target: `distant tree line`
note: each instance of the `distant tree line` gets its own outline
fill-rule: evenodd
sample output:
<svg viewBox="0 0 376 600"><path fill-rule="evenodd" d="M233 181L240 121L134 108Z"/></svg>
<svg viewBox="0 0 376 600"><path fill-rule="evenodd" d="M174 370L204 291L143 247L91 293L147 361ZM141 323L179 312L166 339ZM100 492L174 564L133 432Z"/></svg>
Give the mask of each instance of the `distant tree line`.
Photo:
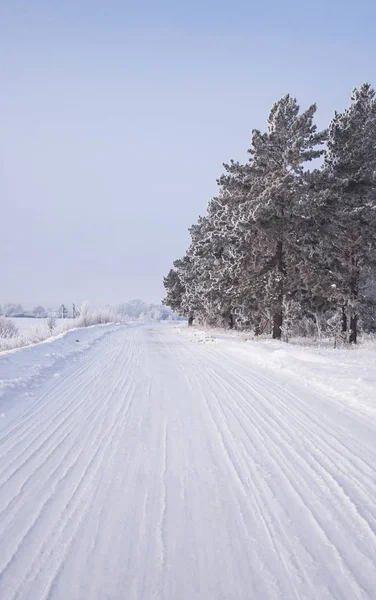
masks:
<svg viewBox="0 0 376 600"><path fill-rule="evenodd" d="M11 318L19 318L23 317L32 318L46 318L49 316L53 315L59 318L69 318L67 317L77 318L80 314L74 303L70 312L63 303L57 310L50 309L46 310L43 306L39 305L35 306L32 310L25 310L21 304L13 303L7 303L0 306L0 315Z"/></svg>
<svg viewBox="0 0 376 600"><path fill-rule="evenodd" d="M146 302L139 299L135 299L118 305L117 310L118 315L122 318L132 320L146 320L161 321L174 320L179 317L175 314L174 314L172 310L166 306Z"/></svg>
<svg viewBox="0 0 376 600"><path fill-rule="evenodd" d="M91 320L96 310L89 309L88 305L85 301L78 309L74 303L70 311L65 304L61 304L58 309L45 309L43 306L39 305L30 310L25 310L21 304L11 303L0 305L0 316L4 316L10 318L18 318L22 317L35 318L44 318L53 317L56 324L56 319L77 318L81 317L87 321L87 313L90 313ZM139 299L135 299L123 303L114 308L108 306L100 312L110 312L114 315L132 320L154 320L158 321L171 320L179 318L171 309L164 305L149 303Z"/></svg>
<svg viewBox="0 0 376 600"><path fill-rule="evenodd" d="M164 280L166 295L164 303L179 314L188 317L189 321L241 329L253 329L256 334L269 333L276 339L287 339L293 334L311 335L318 331L339 335L349 342L356 343L360 326L367 331L376 331L376 111L375 92L367 82L352 93L350 106L340 114L336 112L327 130L318 131L314 121L316 110L315 103L302 113L295 99L287 95L274 104L270 112L265 132L253 129L247 164L232 161L224 166L225 173L218 179L219 193L209 202L206 215L190 228L191 242L186 254L176 261ZM308 169L309 162L321 158L321 167Z"/></svg>

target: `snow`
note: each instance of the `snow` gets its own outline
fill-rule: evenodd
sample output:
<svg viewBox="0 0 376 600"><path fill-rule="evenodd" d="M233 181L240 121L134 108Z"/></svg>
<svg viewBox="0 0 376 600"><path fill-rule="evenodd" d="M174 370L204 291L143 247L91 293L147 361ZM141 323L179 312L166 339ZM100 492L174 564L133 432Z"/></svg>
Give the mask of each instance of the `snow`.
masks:
<svg viewBox="0 0 376 600"><path fill-rule="evenodd" d="M52 375L58 376L58 372L67 360L71 363L78 360L85 351L94 345L117 326L112 325L83 328L75 328L53 337L49 338L44 342L5 352L0 354L0 398L9 402L21 394L28 395L33 395L36 388Z"/></svg>
<svg viewBox="0 0 376 600"><path fill-rule="evenodd" d="M10 319L16 326L18 330L17 334L11 337L7 336L0 337L0 353L21 348L39 343L61 335L69 330L86 327L99 324L112 323L116 322L116 314L110 309L96 309L93 311L89 306L87 302L83 302L80 308L81 316L75 319L71 318L57 319L52 325L52 329L48 318L14 318Z"/></svg>
<svg viewBox="0 0 376 600"><path fill-rule="evenodd" d="M47 318L37 318L19 317L17 318L11 318L17 327L20 334L21 333L30 332L38 328L42 327L47 328ZM66 319L57 319L56 324L58 328L63 325L67 325L75 320L68 318Z"/></svg>
<svg viewBox="0 0 376 600"><path fill-rule="evenodd" d="M59 335L70 329L80 326L80 321L76 319L57 319L52 334L48 326L47 319L42 318L38 319L28 318L12 318L11 321L17 326L17 333L15 336L6 338L0 336L0 353L28 346L33 345Z"/></svg>
<svg viewBox="0 0 376 600"><path fill-rule="evenodd" d="M335 349L327 344L313 346L312 344L304 346L306 342L282 344L278 341L266 340L256 341L247 339L246 334L242 334L200 330L195 329L191 331L187 330L184 333L200 343L215 343L239 360L253 367L260 366L277 371L283 371L284 377L288 380L298 380L302 385L314 388L319 392L330 396L333 401L337 399L341 404L340 408L341 412L347 407L354 407L357 412L362 412L371 416L376 417L376 336L369 336L364 343L357 347L349 346Z"/></svg>
<svg viewBox="0 0 376 600"><path fill-rule="evenodd" d="M240 340L230 336L155 324L148 326L102 326L80 330L80 343L74 330L55 340L0 355L0 372L4 393L0 403L0 550L0 598L15 599L165 600L362 599L376 598L376 441L375 397L375 353L372 349L349 352ZM360 380L353 386L354 375Z"/></svg>

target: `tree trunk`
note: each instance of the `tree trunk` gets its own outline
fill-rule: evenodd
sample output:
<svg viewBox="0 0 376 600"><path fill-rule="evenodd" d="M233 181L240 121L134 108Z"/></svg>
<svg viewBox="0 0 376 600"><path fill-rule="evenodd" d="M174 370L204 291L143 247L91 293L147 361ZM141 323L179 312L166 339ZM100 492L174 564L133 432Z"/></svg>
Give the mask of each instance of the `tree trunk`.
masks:
<svg viewBox="0 0 376 600"><path fill-rule="evenodd" d="M190 316L189 314L188 322L188 326L192 326L193 324L194 317L192 313Z"/></svg>
<svg viewBox="0 0 376 600"><path fill-rule="evenodd" d="M353 245L351 255L351 296L352 304L350 318L350 328L349 343L356 344L357 342L357 335L358 315L354 312L354 304L358 298L359 286L359 270L356 250L356 246Z"/></svg>
<svg viewBox="0 0 376 600"><path fill-rule="evenodd" d="M350 318L350 333L349 342L355 344L357 343L357 321L358 319L356 314L352 314Z"/></svg>
<svg viewBox="0 0 376 600"><path fill-rule="evenodd" d="M342 308L342 333L346 333L347 331L347 317L344 305Z"/></svg>
<svg viewBox="0 0 376 600"><path fill-rule="evenodd" d="M228 319L228 325L230 329L233 329L234 327L234 321L232 313L230 313Z"/></svg>
<svg viewBox="0 0 376 600"><path fill-rule="evenodd" d="M283 244L281 240L277 241L276 256L275 255L276 262L276 272L279 277L277 284L277 301L273 318L273 328L272 335L273 339L281 339L282 335L283 313L282 305L283 301L283 275L284 271L283 258Z"/></svg>
<svg viewBox="0 0 376 600"><path fill-rule="evenodd" d="M282 328L283 320L282 309L280 312L276 312L273 317L273 328L272 335L273 339L279 339L280 341L282 334Z"/></svg>
<svg viewBox="0 0 376 600"><path fill-rule="evenodd" d="M257 318L256 322L255 320L254 330L254 334L255 336L259 336L261 333L261 322L259 318Z"/></svg>

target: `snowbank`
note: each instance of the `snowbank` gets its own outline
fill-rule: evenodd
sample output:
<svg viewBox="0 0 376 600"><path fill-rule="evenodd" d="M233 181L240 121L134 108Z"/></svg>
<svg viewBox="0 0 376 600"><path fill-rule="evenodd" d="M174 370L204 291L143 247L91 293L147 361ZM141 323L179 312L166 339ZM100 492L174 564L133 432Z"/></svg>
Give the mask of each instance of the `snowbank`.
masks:
<svg viewBox="0 0 376 600"><path fill-rule="evenodd" d="M289 378L294 379L334 401L368 415L376 416L376 340L374 336L365 338L364 343L356 347L351 346L335 349L324 344L320 346L309 345L301 340L287 344L279 341L247 339L247 335L243 333L176 327L175 331L191 337L192 341L202 344L208 344L208 351L215 343L215 349L251 367L265 367L283 373Z"/></svg>
<svg viewBox="0 0 376 600"><path fill-rule="evenodd" d="M42 381L52 375L59 376L58 373L65 362L69 359L77 359L86 351L96 345L98 341L115 329L119 325L99 325L78 329L73 329L40 343L0 353L0 410L3 403L11 399L16 395L32 395L35 388L40 385Z"/></svg>
<svg viewBox="0 0 376 600"><path fill-rule="evenodd" d="M19 318L10 319L6 318L5 321L15 325L16 331L11 335L0 336L0 353L6 351L24 347L48 340L68 331L72 329L92 326L93 325L114 323L118 320L116 314L110 309L100 309L92 310L87 302L83 302L80 308L80 316L74 319L70 318L61 319L51 316L45 319L27 319ZM34 320L34 325L29 322ZM1 320L5 317L0 317Z"/></svg>

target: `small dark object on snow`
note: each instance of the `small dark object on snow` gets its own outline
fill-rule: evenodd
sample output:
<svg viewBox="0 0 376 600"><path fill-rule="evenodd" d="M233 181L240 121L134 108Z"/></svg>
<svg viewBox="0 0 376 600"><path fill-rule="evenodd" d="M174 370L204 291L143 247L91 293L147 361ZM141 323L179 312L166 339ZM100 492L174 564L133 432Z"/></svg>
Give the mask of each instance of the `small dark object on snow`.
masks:
<svg viewBox="0 0 376 600"><path fill-rule="evenodd" d="M76 342L79 342L79 339L76 339Z"/></svg>

